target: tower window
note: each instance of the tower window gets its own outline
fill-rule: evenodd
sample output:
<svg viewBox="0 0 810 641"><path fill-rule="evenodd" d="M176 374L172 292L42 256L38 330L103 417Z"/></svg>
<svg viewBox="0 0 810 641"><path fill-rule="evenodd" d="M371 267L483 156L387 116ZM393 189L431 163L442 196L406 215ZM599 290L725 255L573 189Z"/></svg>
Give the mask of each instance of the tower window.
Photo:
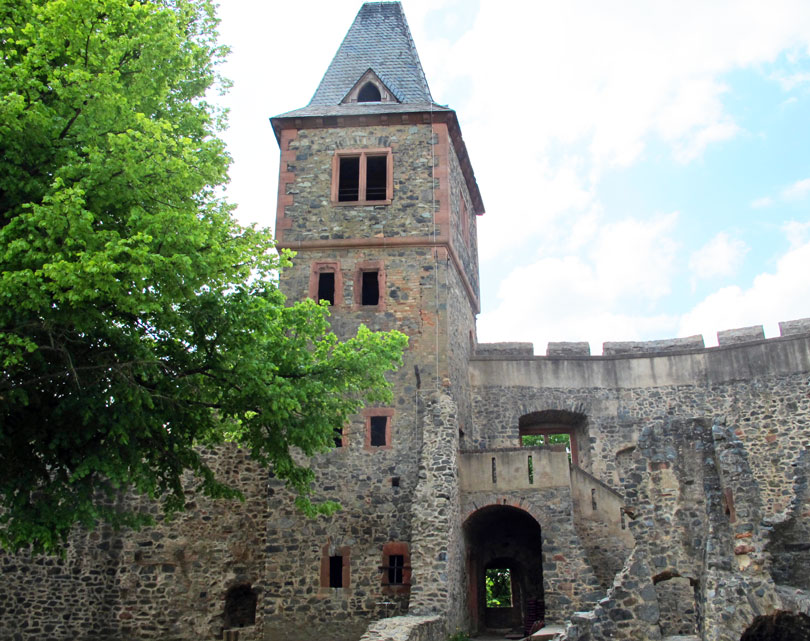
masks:
<svg viewBox="0 0 810 641"><path fill-rule="evenodd" d="M319 261L312 264L310 275L308 297L317 301L325 300L334 307L342 305L343 280L339 262L335 261Z"/></svg>
<svg viewBox="0 0 810 641"><path fill-rule="evenodd" d="M348 202L361 200L359 196L360 192L360 156L356 157L341 157L339 164L339 175L338 198L338 202Z"/></svg>
<svg viewBox="0 0 810 641"><path fill-rule="evenodd" d="M366 432L365 436L364 449L369 450L390 449L392 445L392 419L394 412L393 408L370 408L363 411L365 422Z"/></svg>
<svg viewBox="0 0 810 641"><path fill-rule="evenodd" d="M361 287L361 304L364 306L375 306L379 304L379 272L376 270L372 271L363 271L361 276L362 280Z"/></svg>
<svg viewBox="0 0 810 641"><path fill-rule="evenodd" d="M372 82L367 82L359 91L357 99L358 102L381 102L381 94L378 88Z"/></svg>
<svg viewBox="0 0 810 641"><path fill-rule="evenodd" d="M329 557L329 587L334 588L343 588L343 556L339 555Z"/></svg>
<svg viewBox="0 0 810 641"><path fill-rule="evenodd" d="M344 442L343 427L335 428L333 434L334 444L336 448L344 447Z"/></svg>
<svg viewBox="0 0 810 641"><path fill-rule="evenodd" d="M393 554L388 557L389 561L388 572L388 581L389 585L400 585L403 583L404 575L404 555L398 554Z"/></svg>
<svg viewBox="0 0 810 641"><path fill-rule="evenodd" d="M383 447L387 445L387 440L386 436L388 417L384 416L374 416L370 418L370 445L373 447Z"/></svg>
<svg viewBox="0 0 810 641"><path fill-rule="evenodd" d="M370 149L368 150L341 150L336 152L333 161L332 201L336 203L365 204L389 204L393 196L392 154L390 149Z"/></svg>
<svg viewBox="0 0 810 641"><path fill-rule="evenodd" d="M334 306L335 302L335 274L332 272L324 272L319 274L318 283L318 292L317 296L318 300L326 300L330 305Z"/></svg>

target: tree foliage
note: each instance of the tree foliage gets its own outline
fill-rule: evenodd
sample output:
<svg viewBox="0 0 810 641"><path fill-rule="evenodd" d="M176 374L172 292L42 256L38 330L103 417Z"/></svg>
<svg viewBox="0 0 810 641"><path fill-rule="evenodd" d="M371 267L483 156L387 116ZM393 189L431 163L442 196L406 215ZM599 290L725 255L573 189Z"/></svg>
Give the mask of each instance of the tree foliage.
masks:
<svg viewBox="0 0 810 641"><path fill-rule="evenodd" d="M486 570L485 577L486 599L486 606L490 608L507 608L512 607L511 576L511 570L503 568L491 568Z"/></svg>
<svg viewBox="0 0 810 641"><path fill-rule="evenodd" d="M217 480L200 455L199 446L234 440L298 492L298 504L309 513L334 509L330 504L314 505L308 500L313 474L293 461L296 448L308 456L333 445L333 432L365 403L391 400L384 374L399 362L406 340L400 333L373 333L362 327L356 337L341 343L329 330L328 309L309 301L288 306L277 286L277 273L289 260L276 255L268 231L238 225L217 190L227 179L228 157L218 136L223 116L205 100L206 92L221 83L216 68L226 51L217 44L215 15L210 0L0 0L0 364L0 544L13 550L31 544L36 551L58 550L76 523L91 527L102 519L117 525L143 523L145 517L114 507L113 497L130 490L159 499L168 512L183 508L183 472L191 470L209 496L235 496L239 493Z"/></svg>

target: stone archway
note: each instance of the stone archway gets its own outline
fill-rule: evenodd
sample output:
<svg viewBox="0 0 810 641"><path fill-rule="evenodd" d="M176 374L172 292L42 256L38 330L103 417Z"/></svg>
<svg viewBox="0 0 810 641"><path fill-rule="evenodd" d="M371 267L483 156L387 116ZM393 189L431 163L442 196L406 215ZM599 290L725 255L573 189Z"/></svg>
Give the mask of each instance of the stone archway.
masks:
<svg viewBox="0 0 810 641"><path fill-rule="evenodd" d="M507 628L525 634L535 621L544 617L545 611L543 580L542 534L540 524L527 511L508 505L490 505L474 511L466 520L463 527L468 556L468 597L470 608L470 617L474 628L478 630ZM512 603L510 608L499 608L497 612L487 607L485 579L487 569L502 568L510 570L512 586Z"/></svg>

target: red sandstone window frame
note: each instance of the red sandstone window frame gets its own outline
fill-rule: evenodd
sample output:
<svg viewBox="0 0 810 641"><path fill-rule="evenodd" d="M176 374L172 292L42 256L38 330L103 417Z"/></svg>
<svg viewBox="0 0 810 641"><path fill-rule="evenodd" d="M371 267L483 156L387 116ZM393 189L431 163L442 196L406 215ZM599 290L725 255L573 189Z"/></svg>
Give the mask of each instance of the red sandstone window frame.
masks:
<svg viewBox="0 0 810 641"><path fill-rule="evenodd" d="M350 546L344 546L337 548L333 547L329 542L322 547L320 569L320 589L327 590L346 589L351 587L351 573L350 554L351 550ZM342 587L331 587L330 582L330 558L333 556L342 556Z"/></svg>
<svg viewBox="0 0 810 641"><path fill-rule="evenodd" d="M469 214L463 194L460 198L459 214L461 219L462 235L462 241L465 247L469 247L470 243L469 218Z"/></svg>
<svg viewBox="0 0 810 641"><path fill-rule="evenodd" d="M381 575L381 582L384 594L401 594L410 592L411 575L412 571L409 550L409 544L405 542L388 542L383 545L382 558L382 562L380 567ZM390 578L389 571L391 567L391 557L396 555L403 556L402 575L402 583L391 583Z"/></svg>
<svg viewBox="0 0 810 641"><path fill-rule="evenodd" d="M392 423L395 410L392 408L366 408L362 413L365 424L365 428L364 449L368 451L388 450L392 448ZM386 417L385 434L385 445L371 445L371 419L374 417Z"/></svg>
<svg viewBox="0 0 810 641"><path fill-rule="evenodd" d="M391 148L373 148L371 149L343 149L335 151L332 160L331 204L341 206L367 206L390 205L393 199L393 156ZM367 164L366 159L374 156L378 157L382 156L386 157L386 198L382 200L366 200L367 174ZM340 171L340 159L354 157L359 158L359 177L358 200L350 201L339 201Z"/></svg>
<svg viewBox="0 0 810 641"><path fill-rule="evenodd" d="M312 263L309 282L308 297L318 302L318 295L320 274L325 273L334 273L334 309L343 304L343 280L342 273L339 261L317 261Z"/></svg>
<svg viewBox="0 0 810 641"><path fill-rule="evenodd" d="M358 262L355 267L355 272L353 280L353 291L354 301L352 307L353 311L365 310L380 311L386 311L385 297L386 277L383 260L371 260ZM377 277L379 297L377 305L362 305L363 273L373 272L377 271Z"/></svg>

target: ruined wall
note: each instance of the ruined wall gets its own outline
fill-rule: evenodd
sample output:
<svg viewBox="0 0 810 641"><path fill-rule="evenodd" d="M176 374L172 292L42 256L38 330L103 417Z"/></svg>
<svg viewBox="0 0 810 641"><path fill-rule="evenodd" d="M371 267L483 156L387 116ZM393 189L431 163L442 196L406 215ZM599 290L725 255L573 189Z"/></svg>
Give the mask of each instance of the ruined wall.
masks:
<svg viewBox="0 0 810 641"><path fill-rule="evenodd" d="M155 506L143 502L143 508L157 517L158 525L135 532L112 533L106 526L92 533L77 531L72 537L64 559L22 555L2 555L3 580L0 584L0 599L4 610L0 622L0 639L53 640L161 639L166 641L220 637L223 627L226 594L231 587L248 584L258 595L259 608L265 596L264 525L267 519L266 489L267 471L249 460L244 452L228 446L207 456L215 472L245 492L245 501L215 501L189 493L185 513L168 522L160 517ZM239 638L248 641L261 639L261 622L259 616L255 625L245 629Z"/></svg>
<svg viewBox="0 0 810 641"><path fill-rule="evenodd" d="M703 350L582 358L479 358L473 361L471 374L479 438L484 443L517 444L519 419L524 414L551 409L587 415L587 440L578 445L589 450L589 472L624 495L636 548L604 601L588 616L575 618L569 638L590 639L656 638L659 634L700 633L704 639L736 640L755 617L785 606L773 579L801 588L806 580L806 510L807 448L810 443L810 374L810 341L805 334ZM592 534L579 528L586 549L593 544ZM789 562L797 563L803 569L791 571Z"/></svg>

